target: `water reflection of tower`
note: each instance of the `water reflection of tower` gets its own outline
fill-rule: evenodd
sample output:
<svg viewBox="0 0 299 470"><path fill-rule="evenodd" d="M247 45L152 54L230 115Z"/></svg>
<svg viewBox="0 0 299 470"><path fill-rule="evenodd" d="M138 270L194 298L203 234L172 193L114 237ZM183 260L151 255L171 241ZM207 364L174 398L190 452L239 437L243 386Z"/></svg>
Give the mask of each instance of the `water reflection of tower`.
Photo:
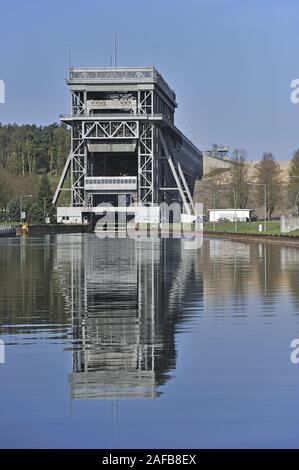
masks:
<svg viewBox="0 0 299 470"><path fill-rule="evenodd" d="M158 387L165 383L176 362L175 334L178 323L184 320L183 305L186 291L193 288L202 296L202 284L194 286L196 257L193 252L181 249L181 240L160 240L136 241L128 239L99 241L95 236L83 236L80 243L71 245L72 299L72 317L74 341L73 364L73 372L69 377L71 398L107 398L154 397L159 394Z"/></svg>

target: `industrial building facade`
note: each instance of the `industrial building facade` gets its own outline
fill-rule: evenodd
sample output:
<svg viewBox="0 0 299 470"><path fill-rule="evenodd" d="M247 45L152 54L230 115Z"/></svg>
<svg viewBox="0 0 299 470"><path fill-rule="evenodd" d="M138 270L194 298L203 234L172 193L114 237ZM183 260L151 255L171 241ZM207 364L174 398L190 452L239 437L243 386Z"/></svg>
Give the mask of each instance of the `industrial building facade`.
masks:
<svg viewBox="0 0 299 470"><path fill-rule="evenodd" d="M169 204L175 201L181 203L182 213L190 216L195 213L193 201L194 181L202 175L202 153L174 126L174 115L177 104L175 94L155 68L151 67L140 68L70 68L67 83L70 87L72 104L71 114L61 116L61 121L71 126L71 149L57 188L53 201L57 206L57 222L76 222L81 223L104 213L106 207L115 212L124 212L140 218L144 213L148 219L156 220L160 218L158 206L162 202ZM70 207L60 207L57 203L59 195L68 174L70 175Z"/></svg>

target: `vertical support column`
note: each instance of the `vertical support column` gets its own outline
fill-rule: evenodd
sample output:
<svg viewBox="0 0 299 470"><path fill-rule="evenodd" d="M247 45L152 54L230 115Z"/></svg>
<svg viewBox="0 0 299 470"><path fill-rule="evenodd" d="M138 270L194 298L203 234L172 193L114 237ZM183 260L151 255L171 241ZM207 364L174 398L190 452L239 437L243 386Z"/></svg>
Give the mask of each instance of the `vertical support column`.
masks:
<svg viewBox="0 0 299 470"><path fill-rule="evenodd" d="M137 113L140 114L141 112L141 105L140 103L141 99L140 90L138 90L137 93Z"/></svg>
<svg viewBox="0 0 299 470"><path fill-rule="evenodd" d="M83 114L87 114L87 92L88 91L84 90L83 95Z"/></svg>
<svg viewBox="0 0 299 470"><path fill-rule="evenodd" d="M83 141L84 149L84 155L83 159L84 163L83 167L82 184L83 187L82 192L82 196L84 200L84 206L86 206L90 205L89 201L88 200L88 196L86 192L85 191L85 177L87 174L87 144L85 140Z"/></svg>
<svg viewBox="0 0 299 470"><path fill-rule="evenodd" d="M84 182L84 177L85 173L87 152L83 136L84 127L84 123L76 122L72 125L71 138L72 157L71 164L71 196L72 206L81 206L85 205ZM75 116L84 114L86 107L86 91L74 91L72 94L72 115Z"/></svg>
<svg viewBox="0 0 299 470"><path fill-rule="evenodd" d="M72 115L77 115L84 114L85 104L85 92L79 91L75 91L77 92L72 92Z"/></svg>
<svg viewBox="0 0 299 470"><path fill-rule="evenodd" d="M154 162L154 125L151 123L144 123L140 122L140 128L138 146L138 204L141 205L152 206L154 202L154 183L155 179ZM153 90L140 90L138 93L138 112L141 114L153 114L153 98L154 94Z"/></svg>
<svg viewBox="0 0 299 470"><path fill-rule="evenodd" d="M154 176L153 181L153 199L155 203L159 203L160 202L159 193L159 189L161 185L160 182L161 177L159 169L159 157L160 153L159 144L159 130L157 126L158 125L154 125L153 134L154 132L153 151L153 156L154 154L153 163L153 172Z"/></svg>
<svg viewBox="0 0 299 470"><path fill-rule="evenodd" d="M70 170L71 188L71 204L73 207L74 203L74 157L73 159L74 152L74 128L72 125L71 130L71 149L72 157L70 165Z"/></svg>
<svg viewBox="0 0 299 470"><path fill-rule="evenodd" d="M167 158L172 174L176 184L177 188L179 191L185 210L188 215L191 215L191 209L188 203L178 175L171 155L169 152L168 146L165 138L162 131L160 130L159 129L159 134L164 153Z"/></svg>
<svg viewBox="0 0 299 470"><path fill-rule="evenodd" d="M155 92L151 91L151 106L150 113L153 114L154 112L154 93Z"/></svg>
<svg viewBox="0 0 299 470"><path fill-rule="evenodd" d="M139 205L153 206L154 201L154 125L151 123L144 123L140 122L140 134L138 144L138 201Z"/></svg>
<svg viewBox="0 0 299 470"><path fill-rule="evenodd" d="M73 155L71 169L72 200L72 206L84 206L85 204L84 178L85 174L87 152L86 147L84 140L84 122L74 122L72 129L72 151Z"/></svg>
<svg viewBox="0 0 299 470"><path fill-rule="evenodd" d="M138 93L138 102L139 112L143 114L152 114L153 112L153 90L140 90Z"/></svg>

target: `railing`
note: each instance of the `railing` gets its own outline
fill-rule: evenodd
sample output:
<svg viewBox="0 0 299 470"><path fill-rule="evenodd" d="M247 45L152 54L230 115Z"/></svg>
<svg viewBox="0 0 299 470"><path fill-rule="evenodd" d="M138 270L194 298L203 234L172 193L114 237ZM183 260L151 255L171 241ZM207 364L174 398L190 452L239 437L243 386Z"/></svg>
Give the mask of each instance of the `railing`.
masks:
<svg viewBox="0 0 299 470"><path fill-rule="evenodd" d="M153 81L161 83L159 84L171 94L173 99L175 100L175 93L173 89L167 83L159 72L155 68L145 69L147 68L125 69L116 69L110 68L106 69L78 68L79 69L69 68L69 80L79 80L84 82L84 80L90 80L99 82L116 81L126 81L147 82Z"/></svg>
<svg viewBox="0 0 299 470"><path fill-rule="evenodd" d="M120 70L114 69L101 70L83 69L75 70L69 69L69 79L88 79L105 80L103 81L112 80L130 80L134 79L138 80L147 79L154 79L155 77L154 70L137 69L131 70Z"/></svg>
<svg viewBox="0 0 299 470"><path fill-rule="evenodd" d="M65 119L65 120L74 118L80 118L80 120L95 120L93 121L110 119L117 120L127 120L142 119L140 120L155 119L160 120L164 118L162 117L169 119L166 114L160 113L151 113L147 114L141 113L135 112L137 113L131 112L133 113L114 113L108 114L110 113L100 114L87 114L89 113L81 114L60 114L60 119Z"/></svg>

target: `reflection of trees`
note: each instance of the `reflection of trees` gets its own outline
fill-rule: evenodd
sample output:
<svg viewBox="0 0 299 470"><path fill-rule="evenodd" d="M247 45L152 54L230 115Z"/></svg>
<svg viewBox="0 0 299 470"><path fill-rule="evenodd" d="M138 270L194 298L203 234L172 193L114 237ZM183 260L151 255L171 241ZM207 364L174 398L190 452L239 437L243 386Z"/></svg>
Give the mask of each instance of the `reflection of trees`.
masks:
<svg viewBox="0 0 299 470"><path fill-rule="evenodd" d="M283 290L288 290L298 297L298 288L299 248L283 246L276 244L270 244L251 243L212 239L204 241L203 249L198 254L203 275L205 293L217 285L217 291L221 292L221 296L205 296L205 301L225 306L230 301L232 296L242 298L251 295L258 295L266 300L267 310L271 310L271 306L275 304L277 295Z"/></svg>
<svg viewBox="0 0 299 470"><path fill-rule="evenodd" d="M29 325L46 324L63 324L67 323L67 313L65 309L65 300L59 290L58 280L54 273L55 245L51 244L51 238L49 237L28 240L24 238L16 239L6 239L1 243L0 256L0 281L1 303L1 323L7 325L12 325L8 331L12 330L17 333L19 329L16 325L31 324Z"/></svg>
<svg viewBox="0 0 299 470"><path fill-rule="evenodd" d="M290 246L286 246L281 248L281 252L282 268L286 274L286 280L284 280L285 284L287 281L289 288L289 290L293 297L295 302L298 302L299 298L299 279L298 275L299 267L299 249Z"/></svg>
<svg viewBox="0 0 299 470"><path fill-rule="evenodd" d="M250 288L252 250L249 244L214 239L204 241L203 248L199 251L200 265L203 272L205 299L205 303L210 303L214 305L225 306L231 302L232 298L232 294L241 298L247 295ZM216 288L219 295L214 295L213 290ZM213 292L212 296L209 295L209 292Z"/></svg>
<svg viewBox="0 0 299 470"><path fill-rule="evenodd" d="M263 316L270 316L274 315L274 308L277 304L277 296L279 295L281 288L281 284L283 276L283 271L281 270L280 249L274 245L268 244L259 245L257 262L255 265L256 279L256 283L259 288L260 295L262 299L263 306L263 310L260 314Z"/></svg>

